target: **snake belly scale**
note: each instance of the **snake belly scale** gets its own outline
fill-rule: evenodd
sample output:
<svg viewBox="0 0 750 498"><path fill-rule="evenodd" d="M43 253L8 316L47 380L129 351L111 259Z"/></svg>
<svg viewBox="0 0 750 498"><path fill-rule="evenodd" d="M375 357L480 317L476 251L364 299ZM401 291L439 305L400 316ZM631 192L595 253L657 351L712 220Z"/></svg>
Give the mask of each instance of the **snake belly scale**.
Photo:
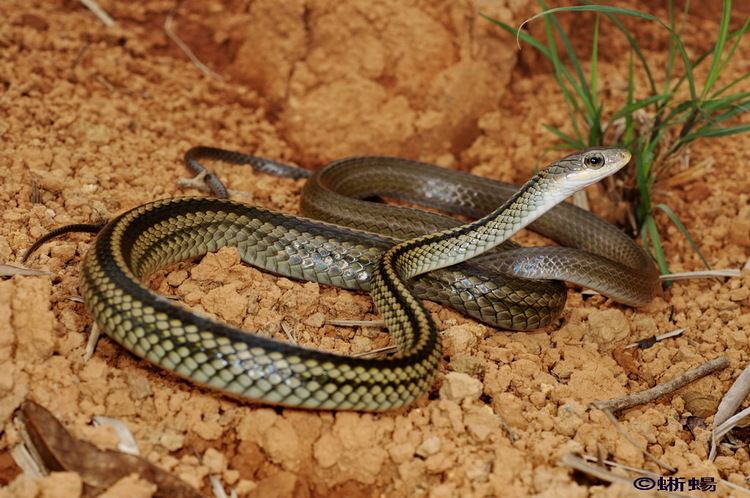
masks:
<svg viewBox="0 0 750 498"><path fill-rule="evenodd" d="M110 337L140 357L191 380L242 397L273 404L322 409L385 410L409 404L431 386L442 354L433 321L407 283L411 278L459 263L493 249L574 191L615 172L627 163L630 154L620 149L599 148L571 155L539 173L499 208L478 221L393 245L392 240L367 232L275 212L222 199L180 198L151 202L120 215L103 228L83 262L81 286L84 301L99 327ZM152 272L168 264L217 250L224 246L237 246L243 259L278 274L336 284L344 282L362 288L362 274L373 271L369 285L375 304L394 338L400 354L390 359L352 358L306 348L250 334L192 313L139 283ZM338 263L333 274L315 260L323 254Z"/></svg>

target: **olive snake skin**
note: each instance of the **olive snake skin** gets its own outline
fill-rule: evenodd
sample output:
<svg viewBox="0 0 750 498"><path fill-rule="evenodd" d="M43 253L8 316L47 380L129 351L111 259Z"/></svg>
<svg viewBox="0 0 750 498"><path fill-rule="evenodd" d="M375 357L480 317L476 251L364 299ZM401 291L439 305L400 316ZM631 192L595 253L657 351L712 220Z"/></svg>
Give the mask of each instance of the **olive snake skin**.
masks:
<svg viewBox="0 0 750 498"><path fill-rule="evenodd" d="M481 281L492 262L481 261L475 268L464 261L492 250L578 189L611 174L626 164L631 155L622 149L600 148L573 154L544 169L499 207L479 220L396 243L393 239L369 232L311 220L222 199L182 198L162 200L139 206L115 218L103 228L84 260L80 287L86 306L101 329L131 352L181 376L237 396L261 402L306 408L380 411L407 405L431 387L441 356L441 347L433 321L409 286L414 278L414 289L434 287L445 294L446 282L462 285L453 265L460 264L470 277ZM168 264L217 250L224 246L237 246L244 260L278 274L354 288L369 288L376 306L399 348L398 356L387 359L350 358L253 335L190 312L139 283L152 272ZM626 267L642 281L652 277L648 266L622 256L629 253L610 241L604 257L615 255L615 264ZM545 293L534 290L514 290L516 302L504 307L513 324L513 313L524 315L533 305L527 304ZM532 263L515 263L515 270L534 269L534 258L547 258L543 252L527 256ZM649 300L655 291L655 284L645 292L631 291L640 304ZM439 273L422 275L437 270L448 276L441 282ZM528 316L516 323L520 327L529 323ZM621 288L629 284L618 281L612 287ZM561 306L553 303L547 313ZM603 279L615 280L611 272Z"/></svg>

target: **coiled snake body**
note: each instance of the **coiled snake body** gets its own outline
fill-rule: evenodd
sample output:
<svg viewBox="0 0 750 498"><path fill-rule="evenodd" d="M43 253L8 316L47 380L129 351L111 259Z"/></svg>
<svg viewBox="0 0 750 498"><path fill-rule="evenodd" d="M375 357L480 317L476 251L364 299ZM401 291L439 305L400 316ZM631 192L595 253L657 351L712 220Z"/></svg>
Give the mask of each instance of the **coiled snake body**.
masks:
<svg viewBox="0 0 750 498"><path fill-rule="evenodd" d="M451 303L456 292L469 294L466 310L481 318L495 317L518 329L540 326L561 309L560 301L526 281L497 284L493 290L485 274L490 266L512 266L512 272L534 271L550 255L541 251L497 264L488 256L474 266L461 262L492 250L573 192L617 171L629 161L630 154L623 149L597 148L570 155L537 174L501 206L475 222L466 225L433 227L443 230L398 243L381 235L275 212L222 199L180 198L151 202L118 216L103 228L83 263L81 289L87 307L102 331L135 354L177 374L228 393L263 402L310 408L378 411L406 405L426 391L432 383L442 353L434 324L417 297L436 297ZM167 264L217 250L224 246L238 246L243 260L278 274L352 288L369 289L400 353L392 359L357 359L301 347L250 334L187 311L139 283L146 275ZM632 242L623 249L617 240L586 227L584 241L569 232L561 235L600 252L610 273L596 275L594 286L613 287L611 294L633 305L648 301L656 290L654 267ZM510 299L493 312L480 311L488 306L479 288L499 291ZM556 276L572 273L585 285L589 268L562 268ZM413 295L406 281L435 270L413 281L419 296ZM314 191L307 210L326 209L316 202ZM309 188L337 187L321 182ZM353 209L340 205L338 211L350 214ZM394 237L417 235L410 233L391 233ZM449 266L462 263L461 273ZM619 279L615 268L628 275ZM331 184L343 178L333 174ZM379 194L400 195L396 191Z"/></svg>

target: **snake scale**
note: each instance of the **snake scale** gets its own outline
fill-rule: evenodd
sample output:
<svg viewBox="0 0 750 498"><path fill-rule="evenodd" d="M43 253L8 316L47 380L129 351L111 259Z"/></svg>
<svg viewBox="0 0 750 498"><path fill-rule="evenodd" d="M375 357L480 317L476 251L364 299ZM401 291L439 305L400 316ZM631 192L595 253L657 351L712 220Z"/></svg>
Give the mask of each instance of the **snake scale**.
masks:
<svg viewBox="0 0 750 498"><path fill-rule="evenodd" d="M101 330L136 355L188 379L250 400L305 408L379 411L407 405L431 387L441 356L441 347L434 324L418 298L431 292L449 303L448 288L471 295L471 289L498 290L509 299L496 314L518 330L541 325L562 308L560 301L543 304L550 282L527 282L513 277L492 287L485 275L493 265L503 267L492 258L507 251L492 250L573 192L619 170L631 157L627 151L614 148L596 148L573 154L542 170L498 207L476 221L462 226L440 220L428 235L406 232L389 235L414 238L398 243L390 237L215 198L179 198L156 201L135 208L113 219L103 228L85 258L81 275L81 290L86 306ZM244 261L277 274L353 288L368 289L400 352L393 358L370 359L352 358L298 346L247 333L190 312L139 283L151 273L168 264L217 250L224 246L237 246ZM574 225L588 219L584 228L567 224L560 236L600 254L587 256L591 268L602 257L597 285L613 289L611 295L634 305L648 301L656 290L655 271L647 257L625 236L612 236L616 229L600 233L594 217L572 218ZM321 199L323 189L340 188L341 170L347 167L346 159L329 167L334 174L309 187L322 189L310 195L308 211L327 207ZM378 187L366 172L377 169L376 163L392 170L403 170L396 159L352 159L366 178L352 182ZM514 272L534 271L535 263L551 259L548 247L511 260ZM542 231L577 211L558 207L559 217L537 222ZM468 297L467 311L479 316L486 296ZM570 248L556 248L564 252L541 277L573 256ZM588 268L557 268L564 274L594 273ZM487 207L478 203L462 213L474 216ZM398 188L376 194L401 197ZM356 195L364 198L374 194L367 188ZM485 253L478 263L464 261ZM455 183L450 172L443 183ZM340 204L337 212L353 210ZM274 169L278 163L259 164ZM629 276L623 280L614 268Z"/></svg>

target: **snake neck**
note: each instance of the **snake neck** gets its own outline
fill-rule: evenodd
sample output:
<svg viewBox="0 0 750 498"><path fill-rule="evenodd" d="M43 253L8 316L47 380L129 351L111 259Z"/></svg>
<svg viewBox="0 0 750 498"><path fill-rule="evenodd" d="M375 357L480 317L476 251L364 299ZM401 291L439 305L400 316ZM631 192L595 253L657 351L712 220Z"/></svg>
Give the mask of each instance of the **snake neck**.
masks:
<svg viewBox="0 0 750 498"><path fill-rule="evenodd" d="M567 197L571 193L566 189L557 187L556 176L558 172L552 167L537 174L502 205L486 216L471 223L454 228L407 241L394 247L394 263L400 276L405 280L430 271L460 263L483 253L507 241L511 236L537 219L543 214Z"/></svg>
<svg viewBox="0 0 750 498"><path fill-rule="evenodd" d="M385 252L374 275L374 281L371 291L375 304L402 354L415 354L428 345L434 348L435 327L430 315L411 293L407 284L408 280L418 275L437 269L460 263L500 245L518 231L532 222L567 196L569 192L561 188L553 188L556 172L553 167L538 174L502 205L487 216L469 224L403 242Z"/></svg>

